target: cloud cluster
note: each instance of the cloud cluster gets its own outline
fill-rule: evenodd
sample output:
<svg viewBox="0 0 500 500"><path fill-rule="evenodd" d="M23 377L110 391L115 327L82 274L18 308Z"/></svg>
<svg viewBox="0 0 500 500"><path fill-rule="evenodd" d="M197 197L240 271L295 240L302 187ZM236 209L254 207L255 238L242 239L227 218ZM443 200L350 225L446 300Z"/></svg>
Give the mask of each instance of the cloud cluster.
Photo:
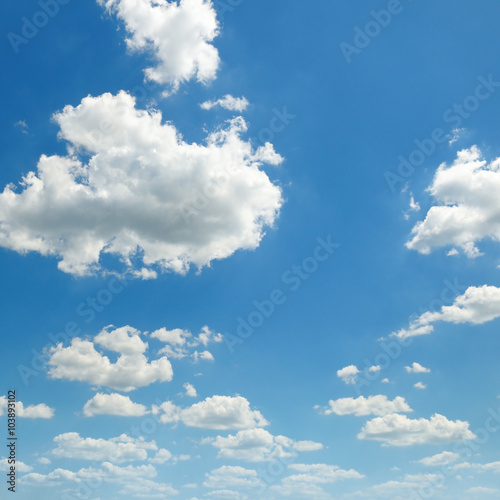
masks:
<svg viewBox="0 0 500 500"><path fill-rule="evenodd" d="M460 421L451 421L442 415L436 414L429 419L422 418L418 419L409 419L407 416L398 414L390 414L385 416L372 419L365 424L358 436L359 439L380 441L386 445L397 446L406 446L418 444L439 444L457 442L475 438L475 435L470 431L468 422Z"/></svg>
<svg viewBox="0 0 500 500"><path fill-rule="evenodd" d="M408 328L399 330L390 335L401 339L429 334L433 332L434 328L433 323L440 321L457 324L461 323L480 324L488 322L500 316L500 288L493 286L484 285L478 287L472 286L468 288L463 295L457 297L452 305L448 306L442 306L440 311L433 312L429 311L421 315L410 324Z"/></svg>
<svg viewBox="0 0 500 500"><path fill-rule="evenodd" d="M67 347L59 344L50 350L49 367L49 376L54 379L60 379L85 382L93 385L104 386L123 391L129 391L158 382L172 381L173 373L170 361L164 356L150 362L144 354L149 344L141 339L141 332L129 326L119 328L113 329L106 327L94 338L94 342L76 337L71 341L71 345ZM119 357L114 364L108 357L95 349L95 344L99 345L110 351L118 353ZM90 412L94 411L97 402L104 402L106 398L99 398L88 407Z"/></svg>
<svg viewBox="0 0 500 500"><path fill-rule="evenodd" d="M182 0L178 1L136 0L97 0L109 12L115 14L124 24L129 36L126 40L127 46L132 52L150 52L158 64L145 70L146 78L157 83L170 85L172 91L176 91L181 83L194 78L203 83L207 83L215 78L219 63L218 51L211 43L219 33L217 14L210 0Z"/></svg>
<svg viewBox="0 0 500 500"><path fill-rule="evenodd" d="M192 350L195 348L203 346L203 348L207 346L211 343L219 343L223 341L222 334L214 332L207 326L203 326L199 334L195 337L189 330L179 329L168 330L164 328L159 329L151 333L151 337L157 339L166 344L159 352L159 354L165 354L171 359L181 359L190 356L197 363L200 359L211 361L214 359L212 354L207 350Z"/></svg>
<svg viewBox="0 0 500 500"><path fill-rule="evenodd" d="M437 203L428 212L424 220L416 224L412 231L413 238L405 245L410 249L426 254L439 247L453 246L452 256L459 247L470 259L481 254L476 244L484 239L500 240L500 184L500 157L489 163L483 159L480 150L476 146L460 151L452 166L440 165L428 190Z"/></svg>
<svg viewBox="0 0 500 500"><path fill-rule="evenodd" d="M230 435L226 437L218 436L215 438L207 438L202 441L203 444L210 444L219 450L218 454L218 458L222 458L234 460L243 460L249 462L260 462L296 456L296 452L315 451L323 448L323 444L310 441L296 441L284 436L274 436L269 432L260 428L254 428L240 431L235 435Z"/></svg>
<svg viewBox="0 0 500 500"><path fill-rule="evenodd" d="M159 421L163 423L172 423L183 422L186 426L207 429L223 430L240 429L250 429L265 426L269 424L259 411L251 409L249 401L245 398L240 396L232 397L215 395L184 409L181 408L169 401L159 405L153 405L152 411L155 415L159 415Z"/></svg>
<svg viewBox="0 0 500 500"><path fill-rule="evenodd" d="M158 271L187 272L192 264L200 268L214 260L228 257L238 250L255 249L260 243L266 226L272 226L282 205L282 192L259 167L264 162L279 163L282 159L269 144L254 151L250 143L240 139L247 126L243 118L235 118L207 137L205 145L185 142L171 123L163 123L160 111L136 109L134 97L121 90L117 95L106 94L84 98L78 107L67 106L53 117L60 128L59 137L68 142L69 156L41 156L36 172L30 172L24 177L19 190L10 183L0 195L0 246L22 253L31 251L60 258L58 266L62 271L80 276L104 271L101 257L107 254L117 258L126 271L141 277L154 278Z"/></svg>

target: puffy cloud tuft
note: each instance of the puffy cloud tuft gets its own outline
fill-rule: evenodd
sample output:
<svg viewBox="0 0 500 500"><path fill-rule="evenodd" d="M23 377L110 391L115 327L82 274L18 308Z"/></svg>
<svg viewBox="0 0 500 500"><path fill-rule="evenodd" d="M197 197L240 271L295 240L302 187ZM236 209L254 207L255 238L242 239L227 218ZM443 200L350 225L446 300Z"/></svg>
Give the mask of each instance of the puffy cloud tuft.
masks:
<svg viewBox="0 0 500 500"><path fill-rule="evenodd" d="M130 37L126 39L127 47L134 52L149 52L153 54L157 62L156 66L145 69L146 78L157 83L170 85L172 91L176 91L181 83L196 78L199 82L206 83L214 79L219 65L218 51L211 43L219 33L217 16L211 0L183 0L178 1L136 0L98 0L99 4L118 17L123 22Z"/></svg>

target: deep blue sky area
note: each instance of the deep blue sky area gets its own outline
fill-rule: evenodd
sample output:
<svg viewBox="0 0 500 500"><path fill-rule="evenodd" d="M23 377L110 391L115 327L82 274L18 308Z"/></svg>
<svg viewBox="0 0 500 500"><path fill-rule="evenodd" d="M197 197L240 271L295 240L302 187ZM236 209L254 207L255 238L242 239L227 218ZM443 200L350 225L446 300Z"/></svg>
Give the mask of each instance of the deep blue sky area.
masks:
<svg viewBox="0 0 500 500"><path fill-rule="evenodd" d="M219 20L218 36L206 43L216 48L220 58L216 75L202 83L191 74L177 86L148 81L143 70L159 65L154 43L173 43L173 53L189 53L189 30L156 31L156 41L140 52L127 49L124 18L95 1L56 3L58 12L26 42L13 42L42 11L43 1L21 1L3 1L0 18L1 106L0 191L12 183L19 198L28 185L22 179L36 169L41 155L75 158L105 174L108 168L124 168L115 184L127 180L124 157L147 163L148 149L135 154L135 136L126 145L112 144L97 159L62 138L53 114L80 105L85 97L125 91L136 98L135 108L161 114L163 126L174 126L187 145L207 146L207 135L229 126L227 121L241 115L249 128L239 136L253 152L269 141L284 161L279 164L259 163L268 191L252 181L231 193L232 206L210 216L202 211L199 229L187 228L196 245L205 237L214 243L234 223L234 236L250 211L271 203L271 193L281 189L280 213L262 226L251 250L238 245L221 259L216 252L207 266L193 264L185 274L161 269L160 257L143 265L156 273L155 279L132 278L135 262L123 272L121 285L112 269L118 259L101 254L99 269L78 274L60 269L66 243L99 237L82 222L93 209L92 202L77 204L77 195L61 181L52 192L45 186L46 204L27 197L17 205L0 193L1 353L1 397L15 388L18 402L16 493L19 500L155 498L202 499L396 499L477 500L498 498L500 416L488 427L489 418L499 412L500 231L499 172L492 163L500 156L500 8L496 1L473 2L462 0L303 1L225 0L221 2L180 1L185 14L204 24L203 11ZM134 391L90 379L98 359L70 357L73 336L86 342L113 365L125 351L108 349L94 339L107 326L134 328L142 333L126 337L132 350L138 341L147 342L147 363L161 358L165 342L151 335L153 331L182 329L193 333L184 357L166 354L174 372L171 380L132 383ZM162 204L147 206L150 193L138 182L139 209L152 216L145 243L169 241L170 235L154 223ZM145 20L137 13L179 2L116 0L109 5L126 5L144 31L162 19ZM229 95L249 100L245 111L216 106L207 111L199 104ZM171 180L181 200L212 166L199 166L199 175ZM78 376L54 376L56 350L81 369ZM434 327L402 348L395 333L419 324ZM221 407L214 420L203 420L203 404L240 404L243 398L250 406L237 410ZM187 170L181 149L170 152L174 161L156 166L160 172ZM479 170L467 159L453 171L458 152L476 148L483 163ZM108 399L105 414L85 416L84 408L100 394ZM175 404L177 420L157 422L162 413L154 407L168 402ZM106 222L129 212L110 195ZM221 338L188 347L205 325ZM52 251L31 251L29 237L45 239ZM447 164L449 186L436 185L439 166ZM79 333L67 336L57 349L50 336L68 329ZM0 436L7 431L7 409L0 398ZM142 407L135 416L122 407L111 413L116 401ZM402 174L401 161L419 157L424 161ZM213 217L222 217L221 229L210 234ZM193 351L210 351L212 360L194 358ZM260 200L255 207L245 207L250 191ZM162 462L154 454L166 448L172 456ZM396 9L385 26L374 20ZM479 85L488 95L482 100L473 98ZM121 241L116 232L102 246ZM57 226L56 220L68 220L68 231ZM433 320L418 319L428 311L436 314ZM188 418L199 409L202 415L196 423ZM443 135L439 143L431 139L438 128ZM197 390L192 398L187 394L186 382ZM88 485L93 473L99 478L97 487ZM253 422L258 411L268 425ZM472 259L469 243L482 254ZM0 485L2 499L9 485L3 480ZM418 154L421 141L431 148ZM387 345L399 352L388 358ZM355 51L345 57L346 43ZM366 47L355 45L364 36Z"/></svg>

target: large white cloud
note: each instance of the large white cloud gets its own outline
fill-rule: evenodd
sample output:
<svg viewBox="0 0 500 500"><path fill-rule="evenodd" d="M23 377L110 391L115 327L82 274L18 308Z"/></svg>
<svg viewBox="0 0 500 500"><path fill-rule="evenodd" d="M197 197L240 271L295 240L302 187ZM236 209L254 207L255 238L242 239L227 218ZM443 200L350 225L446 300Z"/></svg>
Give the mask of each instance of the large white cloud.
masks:
<svg viewBox="0 0 500 500"><path fill-rule="evenodd" d="M475 436L469 429L469 423L459 420L455 421L451 421L442 415L436 414L429 419L422 418L418 419L409 419L406 415L394 414L390 414L385 416L372 419L365 424L358 436L359 439L380 441L386 445L397 446L405 446L419 444L436 444L457 442L475 438Z"/></svg>
<svg viewBox="0 0 500 500"><path fill-rule="evenodd" d="M60 127L59 137L69 142L69 156L41 156L36 172L26 174L18 193L14 185L8 185L0 195L0 246L22 253L33 251L59 258L58 268L78 276L103 271L101 256L110 254L118 258L130 273L149 278L156 276L158 270L185 273L193 263L199 269L214 260L228 257L238 250L258 248L266 226L272 226L279 212L282 202L282 192L259 167L264 162L279 164L283 159L275 153L270 156L270 143L256 150L240 136L248 128L242 118L235 118L207 137L206 144L186 144L172 124L163 122L160 111L135 109L135 98L123 91L115 95L108 94L84 98L78 107L67 106L53 117Z"/></svg>
<svg viewBox="0 0 500 500"><path fill-rule="evenodd" d="M274 436L266 430L258 428L239 431L236 435L230 435L226 437L218 436L215 438L207 438L202 441L205 444L210 444L219 450L218 454L218 458L242 460L250 462L259 462L291 457L296 456L295 451L313 451L323 449L323 444L310 441L295 441L290 438L283 436Z"/></svg>
<svg viewBox="0 0 500 500"><path fill-rule="evenodd" d="M20 418L39 419L49 419L54 416L55 410L47 405L43 403L35 405L31 405L25 406L21 401L17 401L15 408L16 416ZM8 404L8 399L4 396L0 396L0 416L7 412Z"/></svg>
<svg viewBox="0 0 500 500"><path fill-rule="evenodd" d="M155 442L148 442L141 438L135 439L124 434L118 437L107 440L103 439L84 438L75 432L68 432L57 436L53 439L57 446L52 452L55 457L64 458L103 461L107 461L115 463L121 463L129 461L145 461L148 457L148 450L156 451L158 448Z"/></svg>
<svg viewBox="0 0 500 500"><path fill-rule="evenodd" d="M96 350L93 342L79 338L73 338L69 347L59 344L50 350L49 367L49 374L50 378L85 382L96 385L110 387L117 390L130 391L138 387L146 386L158 381L163 382L172 380L173 374L171 363L165 356L150 362L144 354L149 345L140 338L141 332L128 326L111 330L111 326L104 328L94 339L95 343L119 354L118 360L113 364L107 356Z"/></svg>
<svg viewBox="0 0 500 500"><path fill-rule="evenodd" d="M83 413L86 417L92 417L98 415L109 415L131 417L144 416L149 412L144 405L134 403L129 397L114 393L110 394L97 393L94 397L89 400L84 406Z"/></svg>
<svg viewBox="0 0 500 500"><path fill-rule="evenodd" d="M170 85L173 91L177 90L180 83L195 78L201 82L206 83L215 78L219 63L218 51L211 43L218 34L219 30L216 12L211 0L183 0L178 1L156 0L97 0L99 4L122 20L130 37L125 40L130 51L153 53L158 65L145 69L146 78L158 83Z"/></svg>
<svg viewBox="0 0 500 500"><path fill-rule="evenodd" d="M457 297L452 305L448 306L442 306L440 311L433 312L429 311L424 313L412 322L408 328L402 329L391 334L391 336L403 339L416 336L426 335L432 333L434 329L433 323L440 321L457 324L461 323L480 324L488 322L500 316L500 288L493 286L484 285L478 287L472 286L467 289L464 294Z"/></svg>
<svg viewBox="0 0 500 500"><path fill-rule="evenodd" d="M239 429L249 429L268 425L267 421L259 411L251 409L249 401L245 398L240 396L232 397L215 395L206 399L187 408L183 409L168 401L158 406L153 404L153 413L159 415L159 421L163 423L175 423L181 421L187 426L208 429L222 430Z"/></svg>
<svg viewBox="0 0 500 500"><path fill-rule="evenodd" d="M405 412L409 412L413 411L404 398L399 396L391 401L384 395L367 396L367 398L361 396L357 398L344 398L329 401L329 406L323 410L323 414L328 415L332 414L341 415L347 415L364 416L371 415L382 416L393 413Z"/></svg>
<svg viewBox="0 0 500 500"><path fill-rule="evenodd" d="M476 244L486 238L500 242L500 157L488 164L482 157L480 150L475 146L459 152L457 158L450 167L445 164L440 165L428 190L437 202L428 212L424 221L418 222L412 231L413 237L405 246L426 255L436 248L453 246L452 256L458 247L469 257L477 257L480 253Z"/></svg>

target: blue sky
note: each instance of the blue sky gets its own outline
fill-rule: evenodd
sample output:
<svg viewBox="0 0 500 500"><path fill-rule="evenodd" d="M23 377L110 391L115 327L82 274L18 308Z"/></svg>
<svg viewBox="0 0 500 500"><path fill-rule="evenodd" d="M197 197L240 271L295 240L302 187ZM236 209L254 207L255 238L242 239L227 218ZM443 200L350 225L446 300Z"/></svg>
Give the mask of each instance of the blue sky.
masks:
<svg viewBox="0 0 500 500"><path fill-rule="evenodd" d="M499 499L500 380L498 326L500 314L499 137L500 89L498 7L494 2L441 1L317 2L210 1L116 0L86 2L28 1L2 5L3 61L0 168L0 263L3 281L0 423L7 431L6 396L17 391L16 498L117 500L122 498L235 499ZM0 455L0 467L7 472L7 455Z"/></svg>

